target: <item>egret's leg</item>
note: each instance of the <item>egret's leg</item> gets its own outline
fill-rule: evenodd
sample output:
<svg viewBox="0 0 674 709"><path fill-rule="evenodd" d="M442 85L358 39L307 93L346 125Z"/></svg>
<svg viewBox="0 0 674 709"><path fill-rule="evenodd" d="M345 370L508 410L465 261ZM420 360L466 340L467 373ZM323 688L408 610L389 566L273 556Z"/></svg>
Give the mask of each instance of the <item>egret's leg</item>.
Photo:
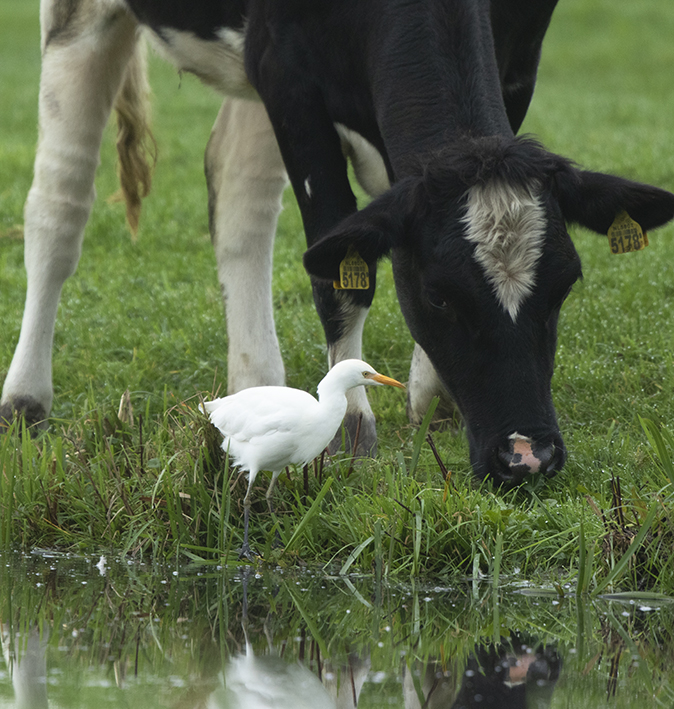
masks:
<svg viewBox="0 0 674 709"><path fill-rule="evenodd" d="M249 577L251 572L251 568L245 568L243 572L242 581L243 598L242 603L242 619L241 623L246 645L246 653L252 656L252 648L249 641L248 634L248 601L247 594Z"/></svg>
<svg viewBox="0 0 674 709"><path fill-rule="evenodd" d="M266 494L266 498L270 514L274 514L273 504L272 499L272 494L277 480L280 474L280 470L279 472L274 472ZM274 545L276 547L282 546L282 541L277 527L276 531Z"/></svg>
<svg viewBox="0 0 674 709"><path fill-rule="evenodd" d="M279 472L274 472L266 494L266 498L270 514L273 514L274 512L272 500L272 494L278 478L280 474L280 470Z"/></svg>
<svg viewBox="0 0 674 709"><path fill-rule="evenodd" d="M253 484L258 471L252 469L249 473L249 480L247 492L244 498L244 537L243 544L238 553L239 558L244 557L252 561L255 556L249 544L249 519L251 500L251 493Z"/></svg>
<svg viewBox="0 0 674 709"><path fill-rule="evenodd" d="M249 544L249 525L250 501L244 501L244 539L243 544L238 553L239 558L245 557L252 561L253 554Z"/></svg>

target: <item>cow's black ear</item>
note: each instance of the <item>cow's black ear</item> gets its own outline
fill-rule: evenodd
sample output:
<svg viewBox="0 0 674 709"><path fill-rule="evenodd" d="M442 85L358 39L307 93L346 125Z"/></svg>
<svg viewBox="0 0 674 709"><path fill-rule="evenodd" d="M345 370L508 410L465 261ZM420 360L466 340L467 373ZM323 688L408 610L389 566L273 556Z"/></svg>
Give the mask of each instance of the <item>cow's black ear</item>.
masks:
<svg viewBox="0 0 674 709"><path fill-rule="evenodd" d="M659 227L674 218L674 194L662 189L606 174L579 170L568 165L555 174L556 191L562 211L566 221L584 226L600 234L605 234L619 213L625 211L646 231Z"/></svg>
<svg viewBox="0 0 674 709"><path fill-rule="evenodd" d="M411 215L419 213L414 202L418 201L420 178L405 178L397 183L389 190L362 209L346 218L327 234L321 238L306 251L303 258L305 268L311 276L333 280L339 279L339 266L344 259L349 248L353 248L369 265L373 265L404 239L405 232L409 229Z"/></svg>

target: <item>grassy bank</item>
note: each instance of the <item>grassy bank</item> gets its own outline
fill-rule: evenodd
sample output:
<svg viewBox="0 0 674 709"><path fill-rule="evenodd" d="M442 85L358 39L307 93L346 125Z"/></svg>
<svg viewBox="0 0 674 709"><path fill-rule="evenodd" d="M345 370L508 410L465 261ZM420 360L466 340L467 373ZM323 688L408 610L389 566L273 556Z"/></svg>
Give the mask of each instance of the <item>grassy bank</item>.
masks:
<svg viewBox="0 0 674 709"><path fill-rule="evenodd" d="M465 573L527 576L555 573L557 579L580 579L586 590L598 589L613 567L619 587L673 591L671 479L654 454L638 416L654 421L656 435L674 421L674 227L651 234L651 247L637 254L611 256L606 239L579 230L573 234L586 273L563 308L553 393L570 456L564 474L547 485L506 494L473 486L464 435L447 431L432 434L443 463L452 474L448 484L426 441L406 424L403 397L396 391L373 391L372 404L379 421L379 458L352 468L349 460L329 460L321 470L282 476L278 519L267 515L260 483L253 519L254 545L273 560L324 564L389 575ZM0 441L0 540L4 543L74 548L111 547L130 552L168 556L179 554L219 561L228 547L238 547L244 482L226 471L215 434L196 412L199 392L215 392L226 378L226 333L207 224L203 150L220 101L216 95L156 59L150 65L159 158L153 192L145 206L138 241L131 243L120 206L105 201L116 189L112 130L106 137L97 183L98 194L78 272L64 287L54 347L55 403L50 431L33 441L12 432ZM537 91L523 130L537 134L546 146L589 168L610 171L674 190L671 124L674 8L668 0L566 0L558 9L545 44ZM0 246L1 300L0 376L4 378L18 336L25 289L21 232L23 202L31 180L39 64L37 8L16 0L6 0L0 9ZM290 385L312 391L324 372L327 353L301 260L303 237L296 204L288 192L275 253L275 315ZM365 358L382 371L404 381L413 345L396 302L390 268L385 265L378 280L378 294L366 328ZM129 389L134 422L117 419L120 396ZM290 547L283 557L270 547L276 526ZM621 568L618 563L636 538L640 547ZM666 462L673 454L665 445L661 457Z"/></svg>

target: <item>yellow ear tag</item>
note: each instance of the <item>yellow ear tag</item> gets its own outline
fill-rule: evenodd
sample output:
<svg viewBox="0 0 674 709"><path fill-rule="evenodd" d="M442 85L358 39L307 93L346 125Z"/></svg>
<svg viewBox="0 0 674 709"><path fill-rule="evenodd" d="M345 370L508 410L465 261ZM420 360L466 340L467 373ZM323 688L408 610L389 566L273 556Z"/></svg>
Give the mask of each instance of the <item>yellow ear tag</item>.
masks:
<svg viewBox="0 0 674 709"><path fill-rule="evenodd" d="M369 277L369 271L367 263L363 260L354 248L350 246L344 259L340 264L340 280L333 282L334 289L341 290L364 290L368 289L370 284Z"/></svg>
<svg viewBox="0 0 674 709"><path fill-rule="evenodd" d="M644 249L649 244L648 240L647 233L642 230L641 226L628 215L626 211L622 211L616 217L608 232L608 237L612 254L620 254Z"/></svg>

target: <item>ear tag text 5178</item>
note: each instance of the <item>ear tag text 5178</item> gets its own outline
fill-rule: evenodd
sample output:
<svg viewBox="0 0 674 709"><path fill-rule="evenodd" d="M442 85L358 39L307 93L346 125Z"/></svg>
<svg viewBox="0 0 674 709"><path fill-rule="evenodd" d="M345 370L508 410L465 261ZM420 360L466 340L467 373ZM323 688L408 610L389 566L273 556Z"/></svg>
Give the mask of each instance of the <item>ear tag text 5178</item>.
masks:
<svg viewBox="0 0 674 709"><path fill-rule="evenodd" d="M641 226L628 215L626 211L621 211L616 217L608 232L608 237L612 254L620 254L644 249L649 244L646 232L642 230Z"/></svg>
<svg viewBox="0 0 674 709"><path fill-rule="evenodd" d="M338 290L367 290L370 284L369 277L369 269L367 264L353 247L349 247L346 256L340 264L340 279L333 282L334 288Z"/></svg>

